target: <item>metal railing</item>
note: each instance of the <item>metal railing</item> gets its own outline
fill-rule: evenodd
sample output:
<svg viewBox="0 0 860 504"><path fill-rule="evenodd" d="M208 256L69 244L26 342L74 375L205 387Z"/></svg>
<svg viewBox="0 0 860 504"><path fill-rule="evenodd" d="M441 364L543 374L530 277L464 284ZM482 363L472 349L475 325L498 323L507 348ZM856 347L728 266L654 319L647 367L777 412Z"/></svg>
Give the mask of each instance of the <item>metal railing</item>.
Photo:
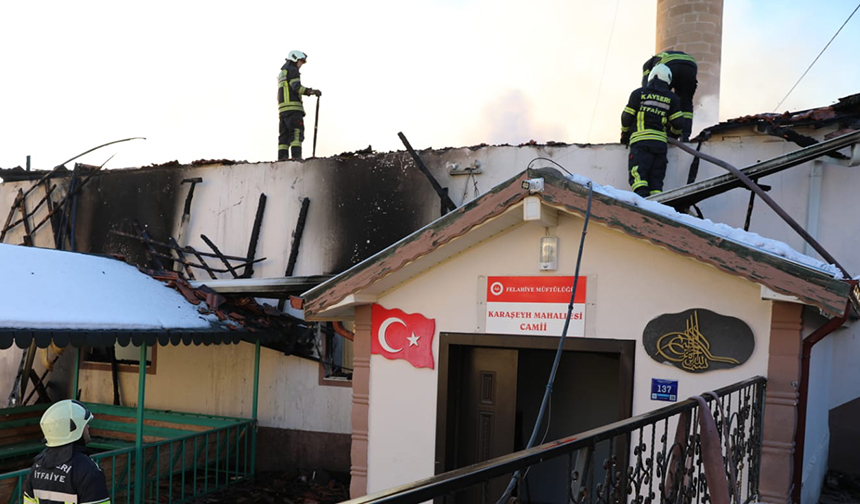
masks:
<svg viewBox="0 0 860 504"><path fill-rule="evenodd" d="M164 440L144 444L143 502L172 503L185 502L252 476L251 466L253 439L256 434L255 421L249 420L231 425ZM105 475L112 502L129 504L134 501L134 472L135 447L130 447L95 454L91 457L99 464ZM25 469L0 475L0 485L12 488L8 504L22 504L23 484L29 469Z"/></svg>
<svg viewBox="0 0 860 504"><path fill-rule="evenodd" d="M706 396L709 411L701 411L698 401L692 398L663 408L529 449L465 467L412 483L348 501L352 504L365 503L416 503L434 499L438 502L496 502L512 472L521 468L525 474L519 485L517 497L520 502L532 501L582 503L704 503L711 502L709 487L705 477L705 459L709 452L702 445L702 431L697 420L700 413L713 415L719 437L718 449L723 458L722 471L727 477L718 484L728 484L734 502L755 502L758 496L764 406L765 378L756 377L714 391L718 399Z"/></svg>

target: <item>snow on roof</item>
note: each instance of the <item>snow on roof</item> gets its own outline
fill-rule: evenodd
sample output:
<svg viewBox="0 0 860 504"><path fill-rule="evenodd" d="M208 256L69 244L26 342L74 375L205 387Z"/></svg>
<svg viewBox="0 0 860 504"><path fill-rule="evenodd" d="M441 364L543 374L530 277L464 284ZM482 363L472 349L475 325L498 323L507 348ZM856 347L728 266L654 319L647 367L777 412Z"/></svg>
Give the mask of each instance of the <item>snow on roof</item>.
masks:
<svg viewBox="0 0 860 504"><path fill-rule="evenodd" d="M209 329L216 319L213 315L203 316L175 290L141 272L135 267L114 259L70 252L4 244L0 245L0 328L17 329L153 330L166 329Z"/></svg>
<svg viewBox="0 0 860 504"><path fill-rule="evenodd" d="M830 275L836 279L843 279L842 273L835 265L825 263L817 259L798 252L783 242L763 237L756 233L749 232L721 223L715 223L708 219L700 219L691 215L677 212L674 208L657 202L645 199L630 191L620 190L610 186L602 186L592 182L595 191L628 204L721 237L742 245L794 262ZM574 174L566 174L567 179L584 186L591 182L588 178Z"/></svg>

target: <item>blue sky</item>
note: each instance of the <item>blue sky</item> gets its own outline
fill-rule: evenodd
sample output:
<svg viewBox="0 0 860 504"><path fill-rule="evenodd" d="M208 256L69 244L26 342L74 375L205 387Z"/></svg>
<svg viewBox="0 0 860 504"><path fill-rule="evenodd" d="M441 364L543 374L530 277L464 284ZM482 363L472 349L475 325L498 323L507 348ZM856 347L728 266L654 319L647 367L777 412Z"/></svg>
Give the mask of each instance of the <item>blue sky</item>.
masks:
<svg viewBox="0 0 860 504"><path fill-rule="evenodd" d="M756 0L726 0L724 4L724 31L723 80L726 84L721 102L724 118L751 113L772 111L807 68L857 5L857 1L829 0L825 2ZM828 105L844 96L860 92L860 66L854 63L856 48L860 46L860 11L849 22L784 103L778 111L804 109Z"/></svg>
<svg viewBox="0 0 860 504"><path fill-rule="evenodd" d="M368 0L361 2L319 0L302 4L262 1L229 4L197 1L133 3L97 1L6 2L0 8L0 70L0 167L22 166L30 153L35 168L47 168L100 143L135 135L149 139L109 147L83 159L97 165L116 154L107 167L134 167L175 160L218 159L270 161L276 157L277 116L275 100L277 72L288 50L301 49L311 56L302 71L304 84L322 89L317 154L327 156L368 147L382 151L403 149L396 133L402 130L416 148L554 140L572 143L617 141L620 110L637 83L642 63L654 50L655 0L586 1L582 0L534 0L527 4L511 0ZM854 2L831 0L827 2L724 0L721 118L771 111L854 8ZM860 45L860 15L854 17L781 109L820 107L860 90L860 70L852 50ZM310 151L314 99L308 99L306 151Z"/></svg>

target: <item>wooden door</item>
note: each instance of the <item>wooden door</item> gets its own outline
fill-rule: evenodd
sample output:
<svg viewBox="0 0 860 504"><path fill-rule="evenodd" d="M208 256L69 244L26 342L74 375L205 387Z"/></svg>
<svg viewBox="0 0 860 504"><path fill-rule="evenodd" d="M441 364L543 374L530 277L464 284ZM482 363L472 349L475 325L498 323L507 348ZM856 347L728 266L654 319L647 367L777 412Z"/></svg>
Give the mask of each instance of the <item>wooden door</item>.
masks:
<svg viewBox="0 0 860 504"><path fill-rule="evenodd" d="M462 381L459 426L456 438L457 466L462 467L511 453L514 446L517 385L518 351L514 349L474 347L465 350L463 357ZM457 502L495 502L502 494L509 480L510 475L494 479L486 486L478 486L457 496Z"/></svg>

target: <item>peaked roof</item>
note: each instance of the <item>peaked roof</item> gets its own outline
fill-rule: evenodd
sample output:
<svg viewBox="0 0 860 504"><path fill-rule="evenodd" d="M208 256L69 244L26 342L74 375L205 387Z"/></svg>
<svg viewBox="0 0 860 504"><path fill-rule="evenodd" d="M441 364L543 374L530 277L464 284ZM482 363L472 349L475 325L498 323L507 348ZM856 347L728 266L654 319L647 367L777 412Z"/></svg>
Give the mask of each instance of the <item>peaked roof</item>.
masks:
<svg viewBox="0 0 860 504"><path fill-rule="evenodd" d="M522 213L514 211L530 193L522 187L525 181L535 178L544 178L544 191L535 194L543 204L568 213L584 216L589 192L581 177L567 178L554 169L525 170L481 196L451 212L326 282L303 294L306 318L342 316L346 313L342 308L374 301L376 296L483 240L523 221ZM594 190L591 215L591 222L621 231L631 237L645 240L679 255L692 258L725 273L742 277L835 315L843 315L851 286L847 281L839 280L820 262L796 252L783 244L722 225L693 225L692 217L675 213L672 209L611 188L607 191ZM744 243L740 240L747 235L758 238L756 244ZM729 229L737 233L717 233L718 228Z"/></svg>

